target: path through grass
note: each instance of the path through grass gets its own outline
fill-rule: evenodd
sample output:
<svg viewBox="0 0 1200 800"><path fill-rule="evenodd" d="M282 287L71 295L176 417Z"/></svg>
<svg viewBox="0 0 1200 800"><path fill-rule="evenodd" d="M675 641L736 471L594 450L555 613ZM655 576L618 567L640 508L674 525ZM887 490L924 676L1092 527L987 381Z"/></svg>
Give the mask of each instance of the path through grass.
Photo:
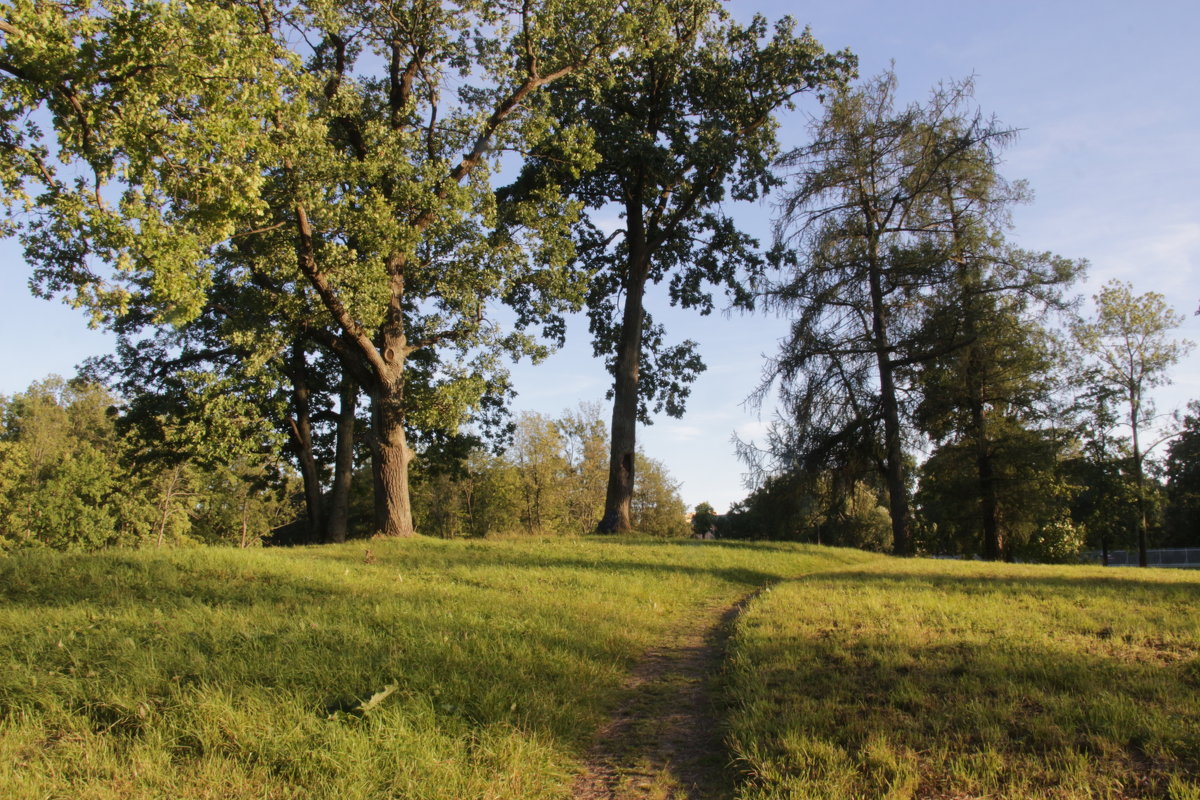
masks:
<svg viewBox="0 0 1200 800"><path fill-rule="evenodd" d="M622 700L622 687L637 658L701 607L728 603L772 579L872 560L865 554L786 545L598 540L441 541L423 539L280 551L111 552L94 555L31 553L0 559L0 798L138 799L143 798L514 798L564 798L597 730Z"/></svg>

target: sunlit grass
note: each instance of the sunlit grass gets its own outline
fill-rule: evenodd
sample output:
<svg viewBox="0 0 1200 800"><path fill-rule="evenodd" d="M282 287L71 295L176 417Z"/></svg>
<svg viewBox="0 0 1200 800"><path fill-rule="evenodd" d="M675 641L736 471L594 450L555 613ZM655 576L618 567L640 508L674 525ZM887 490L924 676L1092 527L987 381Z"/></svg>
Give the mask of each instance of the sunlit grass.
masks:
<svg viewBox="0 0 1200 800"><path fill-rule="evenodd" d="M563 798L595 731L616 702L622 679L638 655L698 606L728 603L770 580L874 559L864 554L787 545L599 540L453 541L421 540L268 551L109 552L96 555L29 553L0 560L0 798L25 798Z"/></svg>
<svg viewBox="0 0 1200 800"><path fill-rule="evenodd" d="M787 798L1200 798L1200 575L1191 572L1019 566L891 559L782 584L755 601L741 621L730 658L731 738L746 777L738 796L744 800Z"/></svg>

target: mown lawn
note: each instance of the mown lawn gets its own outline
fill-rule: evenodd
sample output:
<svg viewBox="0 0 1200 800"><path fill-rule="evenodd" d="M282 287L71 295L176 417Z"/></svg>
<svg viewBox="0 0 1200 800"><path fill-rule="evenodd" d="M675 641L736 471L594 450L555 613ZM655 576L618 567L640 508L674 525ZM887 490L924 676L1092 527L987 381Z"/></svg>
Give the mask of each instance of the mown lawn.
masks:
<svg viewBox="0 0 1200 800"><path fill-rule="evenodd" d="M245 551L218 549L78 555L27 553L0 559L0 798L135 798L563 798L598 725L618 700L619 686L636 657L697 606L729 603L771 580L879 560L863 553L771 544L581 540L444 541L420 539L289 550Z"/></svg>
<svg viewBox="0 0 1200 800"><path fill-rule="evenodd" d="M744 775L740 800L887 798L1200 798L1200 573L1182 571L1023 566L889 559L780 584L757 599L743 616L729 658L732 743Z"/></svg>

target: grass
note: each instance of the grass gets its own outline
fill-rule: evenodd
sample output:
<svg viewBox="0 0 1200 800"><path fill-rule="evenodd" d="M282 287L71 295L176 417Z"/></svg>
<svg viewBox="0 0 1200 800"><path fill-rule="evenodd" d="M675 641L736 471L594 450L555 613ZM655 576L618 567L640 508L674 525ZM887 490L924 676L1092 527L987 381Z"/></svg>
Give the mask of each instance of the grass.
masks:
<svg viewBox="0 0 1200 800"><path fill-rule="evenodd" d="M9 799L274 798L565 798L597 729L621 702L621 685L641 652L670 638L698 609L720 607L770 583L736 624L722 682L729 739L742 775L740 800L799 798L1200 798L1200 575L1188 572L1020 566L889 559L853 551L769 544L590 539L374 542L289 550L112 551L96 555L29 553L0 558L0 797Z"/></svg>
<svg viewBox="0 0 1200 800"><path fill-rule="evenodd" d="M878 798L1200 798L1200 574L1183 571L1045 567L889 559L782 584L758 598L743 616L729 661L732 743L746 777L737 796L743 800Z"/></svg>
<svg viewBox="0 0 1200 800"><path fill-rule="evenodd" d="M796 546L599 540L444 541L422 539L291 550L245 551L217 549L89 554L26 553L0 559L0 798L112 798L562 798L599 724L618 702L621 683L639 654L664 636L696 606L732 601L771 580L873 560L865 554Z"/></svg>

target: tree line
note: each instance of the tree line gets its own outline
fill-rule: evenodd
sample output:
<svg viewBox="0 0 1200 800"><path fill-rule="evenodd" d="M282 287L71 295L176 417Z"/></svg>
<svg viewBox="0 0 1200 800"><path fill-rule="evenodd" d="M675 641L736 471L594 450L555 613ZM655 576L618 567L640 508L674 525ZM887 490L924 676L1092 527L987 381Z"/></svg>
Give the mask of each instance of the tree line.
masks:
<svg viewBox="0 0 1200 800"><path fill-rule="evenodd" d="M312 542L304 512L303 481L283 451L269 449L228 457L200 458L161 452L146 441L118 398L102 385L79 378L68 380L52 376L11 397L0 396L0 552L21 548L96 549L113 546L152 547L222 544L242 547ZM448 538L500 535L580 535L593 531L595 510L603 503L607 473L608 431L598 404L582 404L554 419L526 411L516 417L508 448L498 451L475 444L454 458L425 459L412 477L414 523L424 534ZM642 455L632 517L638 531L652 536L675 537L687 535L686 511L677 487L661 463ZM358 468L350 477L342 523L351 536L365 537L373 534L373 482L370 468Z"/></svg>
<svg viewBox="0 0 1200 800"><path fill-rule="evenodd" d="M743 443L741 453L763 481L729 523L769 524L812 539L831 535L839 542L909 553L928 552L1049 560L1075 557L1086 540L1106 553L1115 542L1135 544L1144 566L1155 490L1148 478L1140 433L1154 418L1146 393L1167 380L1168 371L1190 345L1169 336L1182 320L1156 292L1136 296L1129 285L1112 280L1095 297L1095 318L1079 318L1068 290L1083 275L1086 263L1017 248L1008 242L1012 206L1027 200L1028 189L999 175L1000 155L1015 133L977 111L968 81L938 86L923 103L897 104L895 76L888 74L839 95L811 127L812 143L788 153L780 162L794 172L777 227L775 259L781 268L764 287L764 301L792 319L789 335L767 367L757 397L777 396L781 409L764 444ZM1195 540L1196 523L1176 504L1168 540ZM1187 434L1170 446L1168 462L1178 461ZM1173 475L1170 491L1180 497L1186 492ZM1113 433L1122 424L1131 432L1127 439Z"/></svg>
<svg viewBox="0 0 1200 800"><path fill-rule="evenodd" d="M774 183L775 113L802 94L834 89L852 75L853 56L829 53L790 20L735 23L716 0L522 3L244 0L217 4L134 2L10 3L3 8L0 187L11 215L4 232L21 236L39 294L67 296L120 336L119 356L101 368L153 430L170 410L195 423L213 406L240 406L203 440L172 440L166 449L222 447L259 440L264 420L282 434L305 482L309 526L339 539L354 436L366 441L374 474L375 528L384 536L414 533L409 474L416 457L472 424L487 429L508 391L505 357L539 357L564 335L563 314L588 308L596 352L614 376L608 484L600 528L627 531L633 523L637 422L656 410L681 415L690 383L704 366L691 342L673 343L642 307L646 285L668 281L674 303L709 313L714 286L745 302L742 269L759 263L754 245L721 210L723 199L755 199ZM318 461L324 447L335 461L331 507L325 510ZM327 447L316 431L330 413L339 415L336 441ZM604 232L593 218L618 208L624 216L617 232ZM370 409L366 426L351 420L361 394Z"/></svg>
<svg viewBox="0 0 1200 800"><path fill-rule="evenodd" d="M1046 485L1075 446L1057 388L1063 371L1051 316L1065 313L1083 262L1014 248L1006 239L1010 210L1028 191L998 175L999 154L1016 134L975 109L968 82L938 87L926 102L898 108L890 74L854 86L855 56L829 52L790 19L736 23L716 0L483 3L466 0L238 0L217 4L91 0L0 5L0 195L10 213L0 232L20 237L36 294L68 299L118 335L117 352L86 364L83 383L110 387L138 464L254 464L282 486L296 473L303 502L302 540L343 541L355 525L388 536L480 530L484 518L503 528L623 531L652 524L637 494L670 481L636 449L636 428L658 413L680 416L703 362L694 342L674 340L645 308L647 286L665 283L672 303L708 315L718 304L783 312L794 322L787 342L768 367L759 398L778 397L781 412L766 444L741 448L765 488L800 480L816 505L864 510L856 536L907 555L917 549L918 530L956 531L952 510L937 518L931 498L961 482L987 558L1013 555L1015 542L1066 518L1049 510L1027 525L1009 498ZM612 376L603 501L595 494L594 451L580 473L564 425L509 418L509 359L539 359L564 340L566 315L586 310L594 351ZM1131 408L1133 496L1144 550L1152 492L1137 431L1148 413L1142 392L1163 369L1118 386L1123 365L1097 366L1094 421L1119 398ZM728 207L773 193L782 199L775 241L767 248L739 228ZM807 145L785 148L779 116L807 95L823 102ZM1098 323L1075 338L1102 363L1113 333ZM544 469L574 487L543 492L527 483ZM520 462L541 439L559 460ZM868 506L872 492L885 503L888 533ZM519 502L479 505L490 491ZM924 515L913 523L914 490Z"/></svg>

